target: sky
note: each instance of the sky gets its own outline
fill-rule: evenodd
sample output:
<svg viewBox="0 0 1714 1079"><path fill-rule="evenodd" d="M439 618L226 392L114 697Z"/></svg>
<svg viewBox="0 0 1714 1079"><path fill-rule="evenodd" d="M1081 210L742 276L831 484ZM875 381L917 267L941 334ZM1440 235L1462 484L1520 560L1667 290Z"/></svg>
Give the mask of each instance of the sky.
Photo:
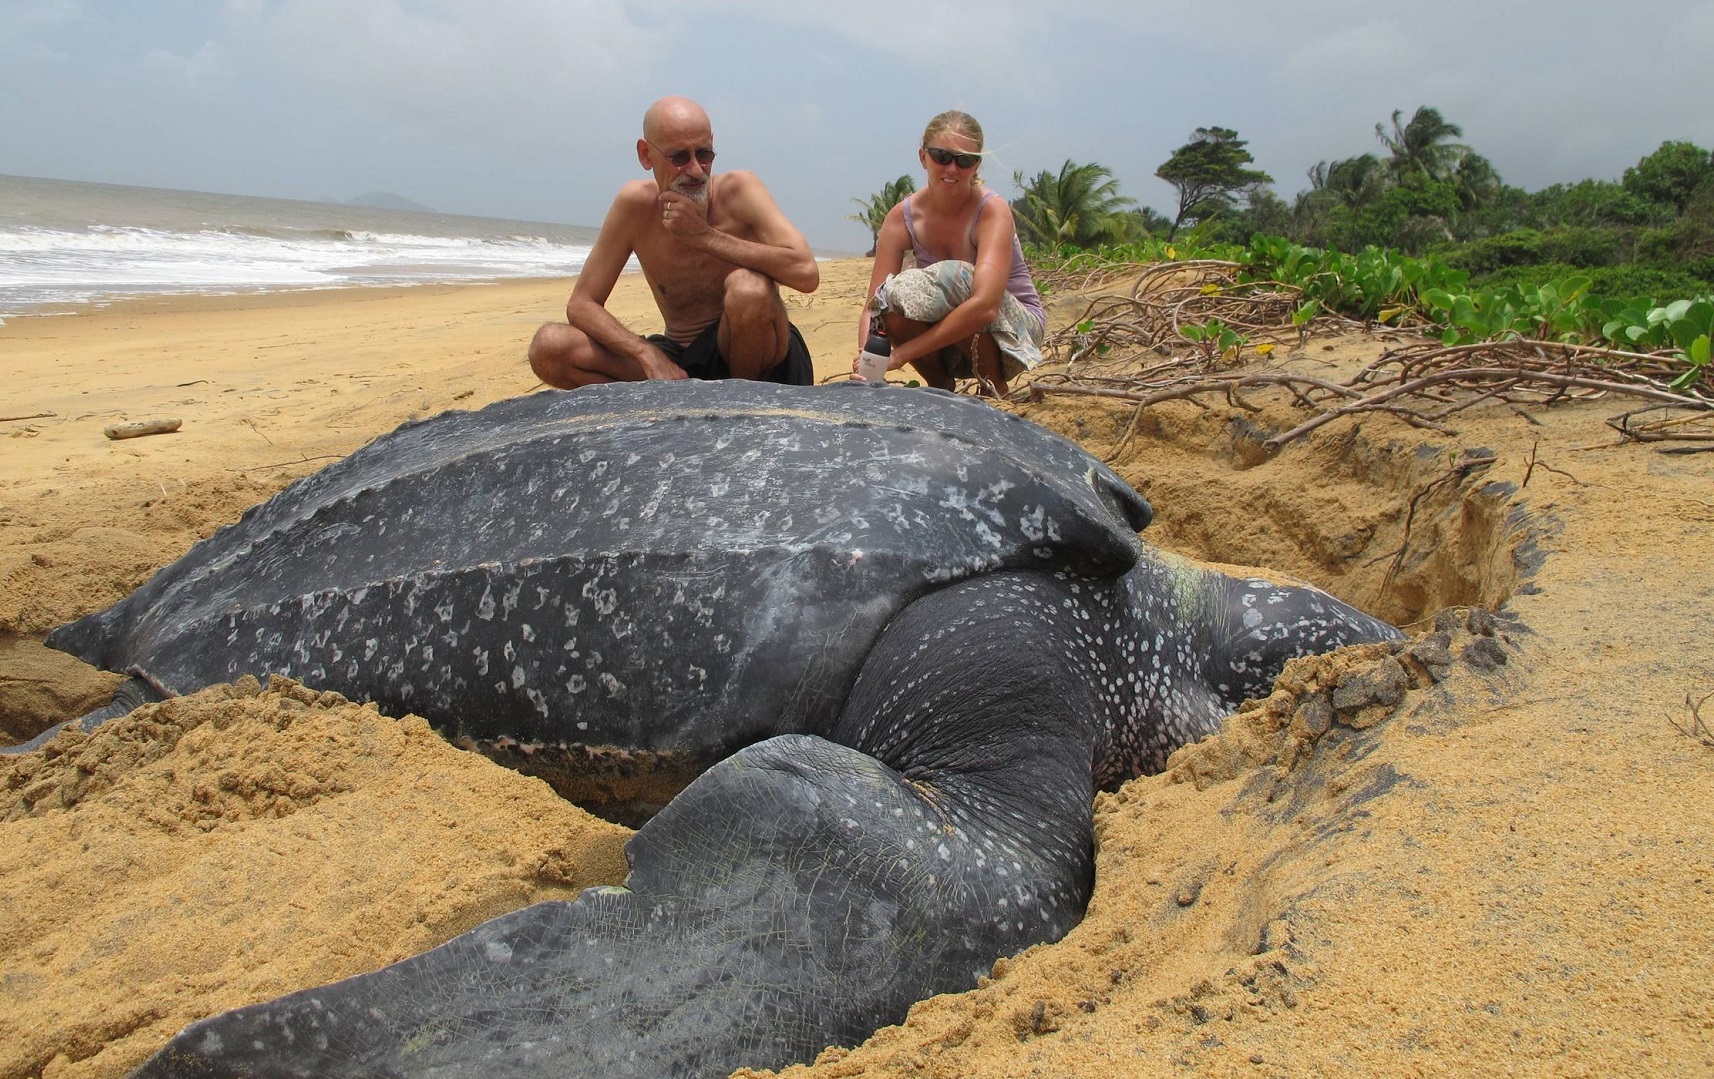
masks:
<svg viewBox="0 0 1714 1079"><path fill-rule="evenodd" d="M687 94L710 112L720 168L754 170L814 246L834 252L867 249L868 230L846 219L860 199L903 173L922 177L915 151L928 118L952 106L976 115L987 131L986 182L1010 198L1015 176L1094 160L1113 171L1122 193L1170 214L1177 195L1152 174L1199 126L1234 128L1287 201L1306 187L1315 162L1381 150L1374 125L1432 104L1513 184L1529 190L1587 178L1612 180L1668 139L1714 147L1714 0L1442 0L1423 6L1347 0L1044 2L904 0L193 0L0 0L0 173L311 200L390 192L445 212L598 226L620 183L643 174L634 150L644 109L660 95Z"/></svg>

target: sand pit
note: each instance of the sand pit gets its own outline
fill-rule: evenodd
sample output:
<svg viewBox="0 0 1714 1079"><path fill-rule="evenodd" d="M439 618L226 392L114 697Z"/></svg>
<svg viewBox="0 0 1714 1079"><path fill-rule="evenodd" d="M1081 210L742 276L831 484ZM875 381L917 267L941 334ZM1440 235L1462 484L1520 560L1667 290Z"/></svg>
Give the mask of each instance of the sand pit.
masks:
<svg viewBox="0 0 1714 1079"><path fill-rule="evenodd" d="M1678 729L1714 685L1714 588L1708 577L1714 458L1616 446L1601 420L1623 406L1599 401L1520 415L1502 408L1461 417L1453 440L1372 416L1258 461L1249 428L1290 425L1283 405L1255 417L1183 406L1151 412L1114 466L1156 504L1153 542L1208 561L1254 564L1313 581L1417 634L1407 655L1355 652L1294 664L1277 692L1154 776L1099 798L1097 891L1085 921L1063 941L999 963L981 988L919 1004L908 1022L786 1074L843 1076L1526 1074L1707 1074L1714 1069L1708 909L1714 894L1714 747ZM90 737L0 765L0 1076L120 1076L191 1018L373 967L432 945L499 911L621 876L624 832L554 798L545 786L448 747L424 727L291 684L221 688L151 707ZM565 283L145 303L0 327L12 390L5 421L0 473L0 734L14 742L100 698L113 681L38 646L51 625L109 604L243 508L406 419L531 391L522 345L564 303ZM829 265L822 290L792 310L827 376L848 365L866 261ZM1051 399L1022 411L1104 455L1131 421L1129 407ZM1311 343L1281 361L1331 373L1373 359L1383 344L1358 336ZM167 415L184 419L180 432L111 442L103 426ZM614 305L638 329L649 326L643 283L627 278ZM1384 707L1342 688L1381 682L1397 701Z"/></svg>

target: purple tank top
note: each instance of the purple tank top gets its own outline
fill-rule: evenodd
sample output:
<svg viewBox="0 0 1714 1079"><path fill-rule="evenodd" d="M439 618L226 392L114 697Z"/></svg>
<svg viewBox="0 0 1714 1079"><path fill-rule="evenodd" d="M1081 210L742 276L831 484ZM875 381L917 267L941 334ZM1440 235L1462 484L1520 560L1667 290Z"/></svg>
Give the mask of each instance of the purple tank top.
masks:
<svg viewBox="0 0 1714 1079"><path fill-rule="evenodd" d="M1045 326L1046 320L1045 311L1023 255L1015 229L1012 239L1012 260L1006 289ZM907 196L903 201L903 219L918 265L925 266L940 261L923 248L916 235L912 218L911 205L914 196ZM990 188L985 191L971 224L969 237L971 248L977 247L977 229L983 208L989 199L999 197L997 192Z"/></svg>

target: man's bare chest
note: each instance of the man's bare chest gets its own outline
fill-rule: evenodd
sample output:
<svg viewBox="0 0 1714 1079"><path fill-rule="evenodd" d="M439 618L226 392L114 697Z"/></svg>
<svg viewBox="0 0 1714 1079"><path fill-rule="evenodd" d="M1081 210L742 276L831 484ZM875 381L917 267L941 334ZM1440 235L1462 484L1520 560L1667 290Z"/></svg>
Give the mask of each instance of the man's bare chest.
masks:
<svg viewBox="0 0 1714 1079"><path fill-rule="evenodd" d="M636 244L635 250L645 275L663 310L689 311L711 305L718 306L723 296L725 278L737 268L735 264L676 238L662 228L654 228ZM754 239L742 223L716 216L710 220L711 227L722 233L742 239Z"/></svg>
<svg viewBox="0 0 1714 1079"><path fill-rule="evenodd" d="M678 308L697 305L711 298L717 299L722 295L725 278L736 266L731 263L668 238L661 238L659 242L638 249L637 256L651 287L662 304Z"/></svg>

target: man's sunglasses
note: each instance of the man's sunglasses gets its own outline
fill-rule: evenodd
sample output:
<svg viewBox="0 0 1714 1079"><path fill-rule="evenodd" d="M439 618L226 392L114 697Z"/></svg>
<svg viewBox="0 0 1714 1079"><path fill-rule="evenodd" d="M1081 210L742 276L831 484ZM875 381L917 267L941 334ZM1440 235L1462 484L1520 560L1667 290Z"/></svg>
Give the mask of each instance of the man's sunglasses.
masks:
<svg viewBox="0 0 1714 1079"><path fill-rule="evenodd" d="M956 152L940 147L924 145L923 149L934 162L943 166L956 163L960 169L969 169L974 167L982 161L982 155L978 153L964 153Z"/></svg>
<svg viewBox="0 0 1714 1079"><path fill-rule="evenodd" d="M694 150L687 149L669 153L665 150L651 141L645 140L653 148L662 154L674 168L682 169L688 166L694 156L697 163L706 168L712 165L716 155L715 149L708 147L698 148Z"/></svg>

